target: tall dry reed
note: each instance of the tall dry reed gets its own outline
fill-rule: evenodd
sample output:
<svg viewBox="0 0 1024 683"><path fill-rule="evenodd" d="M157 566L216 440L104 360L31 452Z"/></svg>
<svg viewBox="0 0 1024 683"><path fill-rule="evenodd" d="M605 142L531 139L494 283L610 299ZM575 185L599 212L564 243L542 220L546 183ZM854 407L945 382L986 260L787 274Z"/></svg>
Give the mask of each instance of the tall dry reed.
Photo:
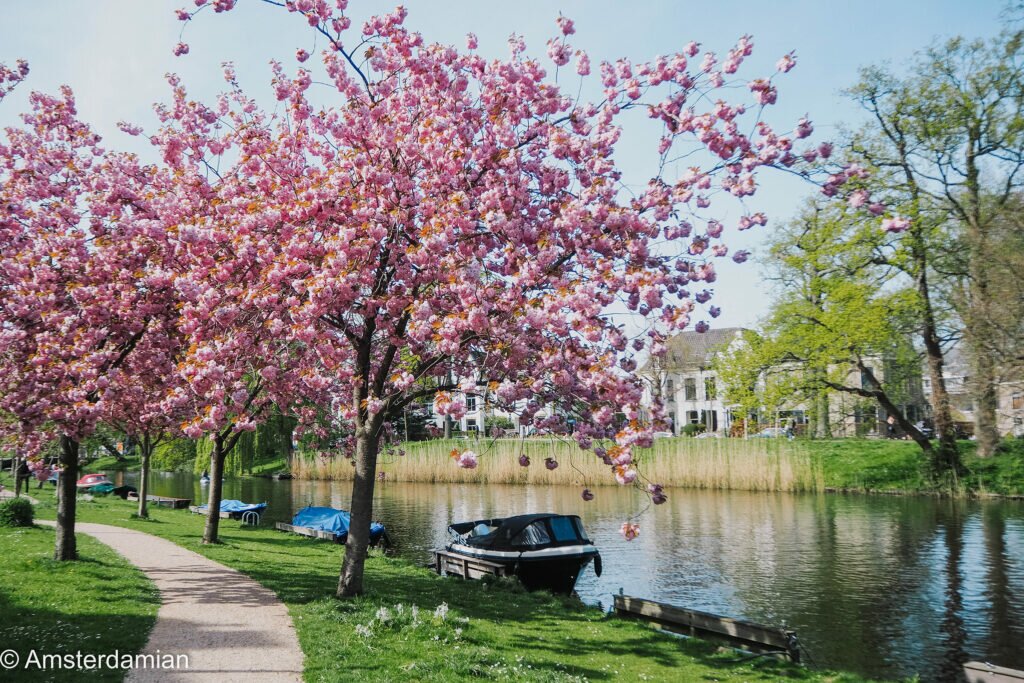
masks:
<svg viewBox="0 0 1024 683"><path fill-rule="evenodd" d="M388 481L432 483L484 483L594 486L616 484L608 467L590 451L582 451L571 440L530 439L467 440L438 440L403 444L404 457L386 451L380 455L378 469ZM637 461L642 475L649 481L673 487L762 491L810 491L823 489L823 475L800 442L770 439L699 439L680 437L657 440L652 448L637 451ZM308 454L296 456L292 466L292 475L302 479L350 480L354 477L351 461L345 458ZM449 453L469 449L479 454L479 465L474 470L457 467ZM529 467L520 467L519 456L524 454L532 460ZM556 469L550 470L544 465L548 457L560 463Z"/></svg>

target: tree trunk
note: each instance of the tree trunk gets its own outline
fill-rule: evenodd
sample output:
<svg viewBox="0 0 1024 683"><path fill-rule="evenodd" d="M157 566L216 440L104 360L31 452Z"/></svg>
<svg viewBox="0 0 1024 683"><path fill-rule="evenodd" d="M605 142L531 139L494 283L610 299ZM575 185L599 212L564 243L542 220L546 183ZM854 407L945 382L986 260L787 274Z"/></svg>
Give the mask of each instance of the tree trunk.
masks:
<svg viewBox="0 0 1024 683"><path fill-rule="evenodd" d="M974 408L975 435L977 446L977 456L985 458L993 456L996 452L1000 439L997 423L997 396L995 364L990 354L986 353L984 349L978 349L974 355L973 371L971 379Z"/></svg>
<svg viewBox="0 0 1024 683"><path fill-rule="evenodd" d="M369 545L373 507L373 496L376 477L376 465L380 436L374 420L360 431L356 441L355 464L355 473L352 490L350 523L344 558L337 590L337 597L342 598L357 596L363 593L363 583L364 565Z"/></svg>
<svg viewBox="0 0 1024 683"><path fill-rule="evenodd" d="M150 459L153 449L153 444L150 436L146 433L141 442L141 464L139 490L138 516L142 518L148 518L147 502L148 490L148 481L150 465Z"/></svg>
<svg viewBox="0 0 1024 683"><path fill-rule="evenodd" d="M222 484L224 464L224 446L225 438L218 433L214 438L214 446L210 458L210 478L207 516L202 543L207 544L219 543L218 533L220 515L219 515L222 496Z"/></svg>
<svg viewBox="0 0 1024 683"><path fill-rule="evenodd" d="M824 439L832 438L830 420L830 409L828 393L825 389L820 389L815 398L815 438Z"/></svg>
<svg viewBox="0 0 1024 683"><path fill-rule="evenodd" d="M998 303L993 298L990 286L990 264L995 255L990 253L988 228L982 218L982 207L979 152L983 135L980 127L973 125L968 128L968 142L965 158L966 218L969 250L967 311L965 337L970 348L972 363L970 388L974 403L975 436L977 441L977 453L981 458L994 455L999 442L997 423L997 371L991 351L984 346L992 337L992 311Z"/></svg>
<svg viewBox="0 0 1024 683"><path fill-rule="evenodd" d="M77 553L75 531L75 523L79 445L78 441L66 435L62 435L60 439L61 452L60 459L62 470L58 478L58 487L56 521L56 535L54 557L55 561L69 561L77 559Z"/></svg>
<svg viewBox="0 0 1024 683"><path fill-rule="evenodd" d="M945 362L935 320L927 277L927 263L923 256L915 248L914 253L919 262L919 271L916 278L918 293L922 302L923 318L921 332L926 354L931 390L932 416L938 443L936 466L947 467L959 474L961 466L948 394L944 376L944 368Z"/></svg>

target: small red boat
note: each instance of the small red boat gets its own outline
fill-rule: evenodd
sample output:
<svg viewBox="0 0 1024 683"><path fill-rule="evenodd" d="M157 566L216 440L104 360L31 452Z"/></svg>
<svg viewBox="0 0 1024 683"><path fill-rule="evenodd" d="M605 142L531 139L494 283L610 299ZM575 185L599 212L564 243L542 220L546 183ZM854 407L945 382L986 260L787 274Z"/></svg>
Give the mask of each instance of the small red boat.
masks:
<svg viewBox="0 0 1024 683"><path fill-rule="evenodd" d="M95 473L86 475L79 479L75 485L79 488L90 488L95 486L107 484L113 486L113 484L105 474L99 473Z"/></svg>

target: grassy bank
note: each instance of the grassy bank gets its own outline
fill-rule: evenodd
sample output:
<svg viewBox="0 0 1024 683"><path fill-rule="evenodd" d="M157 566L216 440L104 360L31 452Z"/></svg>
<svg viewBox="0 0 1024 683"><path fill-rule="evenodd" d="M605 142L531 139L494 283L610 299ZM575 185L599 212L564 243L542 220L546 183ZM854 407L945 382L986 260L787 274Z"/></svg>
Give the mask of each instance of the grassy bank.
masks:
<svg viewBox="0 0 1024 683"><path fill-rule="evenodd" d="M82 534L77 539L81 560L75 563L59 563L52 560L55 533L49 528L37 528L0 529L0 643L0 648L16 650L23 665L34 648L39 654L109 654L117 650L123 654L137 653L145 643L154 622L159 600L155 587L143 574L106 546ZM10 671L11 681L122 681L124 671L98 670L86 672L63 670L21 670Z"/></svg>
<svg viewBox="0 0 1024 683"><path fill-rule="evenodd" d="M807 442L816 465L820 467L825 487L843 490L864 491L901 491L917 493L932 493L936 490L928 475L920 449L913 442L893 440L838 439ZM1024 440L1005 440L998 454L990 458L977 458L974 442L962 441L959 445L966 473L958 482L958 488L954 493L965 495L1024 495Z"/></svg>
<svg viewBox="0 0 1024 683"><path fill-rule="evenodd" d="M926 460L918 446L911 441L867 439L798 440L774 439L696 439L683 437L657 440L653 448L637 451L642 471L649 480L676 487L762 491L822 491L828 489L866 491L937 492L927 473ZM382 453L379 466L387 480L434 483L457 483L548 484L585 486L616 485L606 466L590 452L583 452L569 440L439 440L404 444L405 456ZM960 442L966 473L952 493L962 495L1024 495L1024 440L1011 440L994 458L977 458L973 442ZM352 480L353 468L346 458L296 457L291 471L300 479ZM479 467L469 470L456 467L449 453L472 448L479 456ZM543 465L546 458L556 459L560 466L552 472ZM522 453L531 458L531 467L520 467L517 460Z"/></svg>
<svg viewBox="0 0 1024 683"><path fill-rule="evenodd" d="M443 578L403 560L373 554L367 562L366 596L344 602L332 598L343 549L335 545L264 529L243 529L233 522L222 523L222 546L199 546L203 519L182 511L154 509L152 521L131 519L132 505L116 499L99 499L79 505L79 519L129 527L158 535L243 572L277 593L289 607L306 659L307 681L448 681L488 679L506 681L646 680L651 681L709 680L726 681L859 681L858 676L813 672L762 659L738 661L737 653L700 642L669 637L635 622L615 619L570 599L527 593L512 582L467 582ZM45 495L39 507L40 516L53 516L52 495Z"/></svg>
<svg viewBox="0 0 1024 683"><path fill-rule="evenodd" d="M381 469L388 480L436 483L478 482L511 484L616 485L607 466L590 451L582 451L573 441L540 439L502 440L437 440L404 444L405 456L383 453L379 459ZM676 438L656 440L653 448L638 451L637 458L645 477L668 486L763 491L799 491L818 490L824 486L819 471L806 448L789 441L765 439L707 439ZM298 478L352 480L353 469L348 459L297 458L291 470ZM479 456L479 467L470 470L457 467L449 455L454 450L473 449ZM556 470L548 470L544 464L548 457L560 463ZM528 467L520 467L519 455L528 455L532 464Z"/></svg>
<svg viewBox="0 0 1024 683"><path fill-rule="evenodd" d="M106 471L137 471L141 469L141 458L130 456L119 459L109 456L104 456L91 461L82 468L83 473Z"/></svg>

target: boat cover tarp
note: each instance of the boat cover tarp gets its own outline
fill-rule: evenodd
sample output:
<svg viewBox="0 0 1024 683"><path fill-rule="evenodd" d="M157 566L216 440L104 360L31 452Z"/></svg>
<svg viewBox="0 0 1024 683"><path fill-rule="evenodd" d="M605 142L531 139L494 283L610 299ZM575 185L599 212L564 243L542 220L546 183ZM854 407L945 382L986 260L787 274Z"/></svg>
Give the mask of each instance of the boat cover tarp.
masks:
<svg viewBox="0 0 1024 683"><path fill-rule="evenodd" d="M267 503L247 503L237 500L230 500L221 500L220 511L228 513L243 513L249 511L254 511L259 512L266 508ZM201 510L206 510L208 507L207 503L197 507Z"/></svg>
<svg viewBox="0 0 1024 683"><path fill-rule="evenodd" d="M350 512L327 507L308 506L295 513L292 522L292 526L306 527L336 534L340 536L348 533L350 522ZM370 532L372 538L384 532L385 526L377 522L372 522Z"/></svg>
<svg viewBox="0 0 1024 683"><path fill-rule="evenodd" d="M590 543L586 536L579 518L573 515L562 515L551 513L542 513L474 521L452 524L449 528L457 534L464 537L464 542L475 547L486 548L494 550L518 550L524 547L537 548Z"/></svg>

